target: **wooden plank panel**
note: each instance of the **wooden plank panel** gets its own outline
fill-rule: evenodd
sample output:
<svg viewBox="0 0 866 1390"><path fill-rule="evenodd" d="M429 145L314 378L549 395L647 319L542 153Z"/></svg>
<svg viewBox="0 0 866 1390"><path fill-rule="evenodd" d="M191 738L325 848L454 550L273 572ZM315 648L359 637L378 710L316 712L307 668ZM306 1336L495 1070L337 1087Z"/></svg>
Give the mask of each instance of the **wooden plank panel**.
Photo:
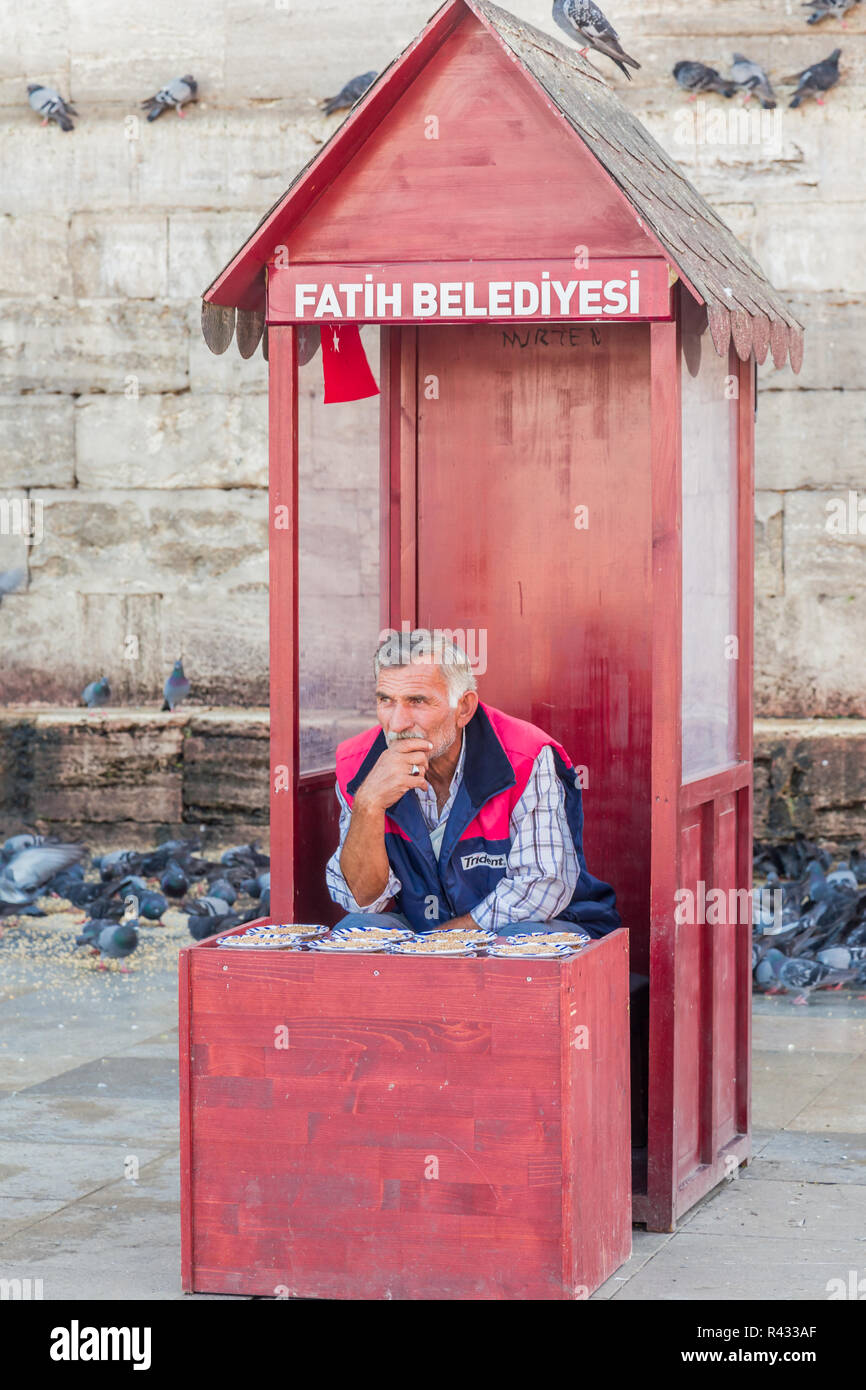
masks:
<svg viewBox="0 0 866 1390"><path fill-rule="evenodd" d="M180 950L178 957L178 1002L179 1022L178 1035L179 1057L179 1111L181 1226L181 1281L184 1291L192 1290L194 1224L192 1215L193 1205L192 1167L193 1155L191 1115L191 1077L193 1062L191 1038L191 990L190 967L192 947Z"/></svg>
<svg viewBox="0 0 866 1390"><path fill-rule="evenodd" d="M326 773L305 774L299 777L296 797L297 813L295 832L295 872L296 884L294 913L291 918L274 916L274 920L310 922L334 926L345 914L330 898L327 890L325 868L339 841L339 807L335 790L335 773L330 770Z"/></svg>
<svg viewBox="0 0 866 1390"><path fill-rule="evenodd" d="M193 1287L274 1294L277 1284L311 1297L554 1298L582 1296L574 1284L605 1278L625 1255L620 1232L609 1232L601 1187L614 1199L616 1165L627 1162L626 935L617 932L566 962L533 962L529 979L526 962L485 960L422 962L427 998L437 999L438 1017L421 1026L401 1013L416 995L419 963L388 957L346 960L291 958L287 952L258 962L223 960L218 953L193 950L196 997L206 1005L192 1051L191 1111L194 1154L196 1259ZM591 1022L598 1044L570 1092L570 1140L564 1148L560 1109L563 1044L559 1024L562 997ZM278 1000L281 976L283 1000L306 990L316 1017L289 1022L288 1049L275 1048L272 1027L252 1034L243 1021L263 1022L263 1014L250 1012L253 996L267 986ZM334 990L361 1000L367 987L390 1001L398 1017L368 1018L363 1010L329 1023ZM570 1249L596 1252L570 1256L564 1280L562 1210L563 1164L573 1161ZM492 1011L489 1023L441 1014L465 1000ZM489 1051L502 1017L515 1054ZM332 1031L337 1067L320 1070L323 1045ZM628 1226L628 1202L620 1192L615 1215ZM279 1069L295 1053L311 1063ZM523 1017L527 998L542 1021ZM537 1049L539 1035L549 1042L546 1054ZM368 1076L360 1059L375 1059Z"/></svg>
<svg viewBox="0 0 866 1390"><path fill-rule="evenodd" d="M713 928L716 941L713 986L714 1037L713 1082L715 1098L715 1130L712 1143L713 1155L736 1134L736 1082L737 1060L736 1013L737 1009L736 962L738 943L744 935L751 945L748 915L743 926L738 924L741 902L737 899L736 820L736 799L733 793L719 798L715 804L716 832L716 853L714 883L726 893L726 922Z"/></svg>
<svg viewBox="0 0 866 1390"><path fill-rule="evenodd" d="M649 1229L671 1230L675 1200L678 1106L675 1099L676 1023L680 1008L689 1006L678 997L678 974L675 963L677 935L674 919L675 893L681 882L679 870L680 830L678 809L681 760L682 612L681 533L682 519L680 341L678 325L651 325L652 566L652 670L651 786L649 800L652 810L649 926L650 1011L647 1184ZM644 971L646 958L632 950L632 970Z"/></svg>
<svg viewBox="0 0 866 1390"><path fill-rule="evenodd" d="M628 939L625 932L614 934L606 958L578 956L562 974L561 1031L563 1178L563 1285L571 1297L585 1297L631 1254L631 1154L626 1139L630 1128L629 1042L627 1033L617 1025L628 1007ZM596 1238L599 1227L606 1232L603 1242Z"/></svg>
<svg viewBox="0 0 866 1390"><path fill-rule="evenodd" d="M290 327L269 328L269 501L270 761L270 805L271 911L275 921L293 921L294 917L296 804L299 761L298 703L298 457L296 331Z"/></svg>
<svg viewBox="0 0 866 1390"><path fill-rule="evenodd" d="M478 686L485 701L538 725L561 742L584 774L584 846L589 870L613 884L624 923L630 928L636 970L646 961L649 865L650 653L649 589L651 569L649 404L649 327L642 325L579 327L564 343L532 341L521 348L506 331L485 325L471 328L427 327L418 328L418 621L423 625L470 633L476 656L485 655ZM439 398L427 398L419 383L431 383ZM611 487L611 477L628 479L627 486ZM467 469L466 458L482 460L477 468Z"/></svg>
<svg viewBox="0 0 866 1390"><path fill-rule="evenodd" d="M706 929L702 923L686 922L677 925L675 965L677 999L675 1046L675 1099L677 1122L676 1174L678 1182L702 1161L701 1142L701 1121L702 1033L704 1018L706 972L703 962L707 950ZM704 876L703 839L703 817L700 811L684 813L680 843L681 887L691 892L696 903L699 882Z"/></svg>

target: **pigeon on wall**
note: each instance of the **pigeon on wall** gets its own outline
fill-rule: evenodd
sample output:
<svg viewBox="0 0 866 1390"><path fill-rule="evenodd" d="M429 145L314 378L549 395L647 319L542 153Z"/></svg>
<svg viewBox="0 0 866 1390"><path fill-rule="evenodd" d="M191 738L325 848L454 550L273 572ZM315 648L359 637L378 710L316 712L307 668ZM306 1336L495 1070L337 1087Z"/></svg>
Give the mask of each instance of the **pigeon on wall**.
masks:
<svg viewBox="0 0 866 1390"><path fill-rule="evenodd" d="M91 709L103 707L108 703L111 693L107 677L103 676L97 681L89 683L82 692L82 698L86 706Z"/></svg>
<svg viewBox="0 0 866 1390"><path fill-rule="evenodd" d="M361 75L354 77L347 82L336 96L324 99L319 104L323 109L325 115L329 115L336 111L349 109L361 98L376 78L378 74L374 69Z"/></svg>
<svg viewBox="0 0 866 1390"><path fill-rule="evenodd" d="M24 581L26 576L24 568L16 568L0 573L0 605L5 596L16 591Z"/></svg>
<svg viewBox="0 0 866 1390"><path fill-rule="evenodd" d="M761 66L738 53L734 53L731 74L732 79L740 89L747 92L746 101L748 102L753 95L757 97L763 109L773 109L777 105L767 73Z"/></svg>
<svg viewBox="0 0 866 1390"><path fill-rule="evenodd" d="M159 118L164 111L173 107L181 118L184 114L182 106L197 100L198 85L191 73L184 76L174 79L152 96L141 103L142 108L148 110L147 121L152 122Z"/></svg>
<svg viewBox="0 0 866 1390"><path fill-rule="evenodd" d="M838 65L841 49L836 48L829 57L805 69L782 80L786 83L797 83L797 89L789 105L792 108L796 108L809 96L814 97L818 105L823 105L823 97L819 94L828 91L838 82L840 74Z"/></svg>
<svg viewBox="0 0 866 1390"><path fill-rule="evenodd" d="M182 659L178 659L165 683L163 692L164 698L163 711L173 711L190 693L190 683L184 674Z"/></svg>
<svg viewBox="0 0 866 1390"><path fill-rule="evenodd" d="M30 83L27 88L29 103L32 109L43 117L42 124L47 125L51 120L59 125L62 131L70 132L75 128L71 116L78 117L78 112L71 104L66 102L55 89L36 83Z"/></svg>
<svg viewBox="0 0 866 1390"><path fill-rule="evenodd" d="M805 22L810 25L816 24L828 16L833 16L841 21L842 28L846 28L844 17L848 11L860 3L860 0L803 0L802 8L809 8L812 12Z"/></svg>
<svg viewBox="0 0 866 1390"><path fill-rule="evenodd" d="M556 24L573 40L582 44L581 52L584 57L588 49L592 49L607 57L617 65L627 78L632 80L627 65L639 70L641 64L625 52L619 40L619 35L593 0L554 0L552 16Z"/></svg>
<svg viewBox="0 0 866 1390"><path fill-rule="evenodd" d="M673 75L679 85L692 94L691 101L700 93L716 92L727 98L734 97L738 87L731 79L725 78L715 69L698 61L683 60L677 63L672 70Z"/></svg>

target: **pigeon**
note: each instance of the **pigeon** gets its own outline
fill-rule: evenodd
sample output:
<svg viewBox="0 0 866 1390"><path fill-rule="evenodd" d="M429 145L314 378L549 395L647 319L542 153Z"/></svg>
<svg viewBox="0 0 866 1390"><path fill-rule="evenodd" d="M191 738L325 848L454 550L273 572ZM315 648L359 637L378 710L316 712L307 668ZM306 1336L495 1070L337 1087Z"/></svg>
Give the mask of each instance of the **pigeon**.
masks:
<svg viewBox="0 0 866 1390"><path fill-rule="evenodd" d="M828 15L832 15L840 20L845 29L844 17L848 11L860 3L860 0L803 0L802 7L814 11L805 22L809 25L817 24Z"/></svg>
<svg viewBox="0 0 866 1390"><path fill-rule="evenodd" d="M170 840L165 842L154 851L144 855L141 864L142 872L148 875L156 875L165 870L170 860L177 856L182 856L197 850L200 846L200 842L196 840Z"/></svg>
<svg viewBox="0 0 866 1390"><path fill-rule="evenodd" d="M27 832L11 837L3 844L1 852L5 860L25 849L44 844L44 837L36 834Z"/></svg>
<svg viewBox="0 0 866 1390"><path fill-rule="evenodd" d="M168 897L177 898L183 898L188 891L190 882L186 873L176 861L170 860L160 880L160 888Z"/></svg>
<svg viewBox="0 0 866 1390"><path fill-rule="evenodd" d="M2 604L3 597L16 591L24 581L26 574L24 568L16 568L0 573L0 604Z"/></svg>
<svg viewBox="0 0 866 1390"><path fill-rule="evenodd" d="M119 850L109 852L94 861L94 866L98 867L102 881L106 882L116 879L122 879L137 872L141 866L141 856L133 850Z"/></svg>
<svg viewBox="0 0 866 1390"><path fill-rule="evenodd" d="M234 904L238 895L236 888L226 878L218 878L209 884L209 896L223 899L230 906Z"/></svg>
<svg viewBox="0 0 866 1390"><path fill-rule="evenodd" d="M826 884L832 886L851 888L856 894L859 885L858 880L854 872L849 868L840 864L835 870L826 875Z"/></svg>
<svg viewBox="0 0 866 1390"><path fill-rule="evenodd" d="M252 868L260 867L269 868L270 864L269 856L262 854L258 849L258 843L254 842L248 845L231 847L221 855L221 864L229 867L244 866L248 864Z"/></svg>
<svg viewBox="0 0 866 1390"><path fill-rule="evenodd" d="M240 923L241 918L229 913L228 904L220 898L205 897L196 901L193 909L188 909L188 929L195 940L200 941L218 932Z"/></svg>
<svg viewBox="0 0 866 1390"><path fill-rule="evenodd" d="M101 932L98 938L98 946L100 954L99 969L106 969L105 959L123 959L131 954L139 944L138 933L130 921L117 924L112 923ZM127 966L120 967L122 973L128 973Z"/></svg>
<svg viewBox="0 0 866 1390"><path fill-rule="evenodd" d="M854 966L866 963L866 946L837 945L817 951L815 956L816 960L834 970L846 970Z"/></svg>
<svg viewBox="0 0 866 1390"><path fill-rule="evenodd" d="M763 109L773 109L777 105L767 73L759 64L748 59L742 54L734 53L731 71L731 77L738 87L747 91L746 102L754 95L759 99Z"/></svg>
<svg viewBox="0 0 866 1390"><path fill-rule="evenodd" d="M841 49L836 48L829 57L797 73L781 80L786 83L797 83L797 89L788 107L793 108L799 107L804 99L810 96L815 97L817 104L823 105L823 99L818 93L829 91L838 81L840 76L838 65Z"/></svg>
<svg viewBox="0 0 866 1390"><path fill-rule="evenodd" d="M325 99L319 103L323 109L325 115L329 115L336 111L349 109L361 98L375 80L378 74L375 69L349 80L336 96Z"/></svg>
<svg viewBox="0 0 866 1390"><path fill-rule="evenodd" d="M163 692L164 698L163 711L172 711L190 694L190 683L184 674L182 658L176 661L172 670L165 683Z"/></svg>
<svg viewBox="0 0 866 1390"><path fill-rule="evenodd" d="M54 894L60 897L66 897L69 889L73 887L79 887L83 884L84 874L83 867L80 862L60 871L51 878L44 886L44 892Z"/></svg>
<svg viewBox="0 0 866 1390"><path fill-rule="evenodd" d="M674 66L672 73L679 85L692 93L691 100L703 92L716 92L727 98L733 97L737 90L736 84L729 79L724 78L716 69L697 61L680 61Z"/></svg>
<svg viewBox="0 0 866 1390"><path fill-rule="evenodd" d="M36 83L30 83L27 88L30 107L43 117L42 125L46 125L52 120L56 122L62 130L68 132L75 128L71 116L78 117L78 112L71 104L66 102L55 89Z"/></svg>
<svg viewBox="0 0 866 1390"><path fill-rule="evenodd" d="M107 677L103 676L97 681L89 683L82 692L82 698L86 706L92 709L101 707L107 704L111 695L109 683Z"/></svg>
<svg viewBox="0 0 866 1390"><path fill-rule="evenodd" d="M854 874L859 885L866 884L866 859L862 858L860 847L856 846L850 851L848 863L851 870Z"/></svg>
<svg viewBox="0 0 866 1390"><path fill-rule="evenodd" d="M624 52L616 32L594 0L554 0L552 16L557 25L574 41L584 43L580 53L585 57L588 47L611 59L631 81L627 65L640 69L641 64Z"/></svg>
<svg viewBox="0 0 866 1390"><path fill-rule="evenodd" d="M788 959L783 952L775 948L765 951L754 967L756 983L762 986L766 992L778 992L780 987L780 975L781 967L786 963Z"/></svg>
<svg viewBox="0 0 866 1390"><path fill-rule="evenodd" d="M160 921L168 906L167 900L163 895L152 890L146 889L138 895L138 912L140 917L153 922Z"/></svg>
<svg viewBox="0 0 866 1390"><path fill-rule="evenodd" d="M198 85L193 76L189 74L173 80L151 97L141 103L142 108L148 109L147 122L153 122L166 110L173 107L181 118L184 114L182 108L186 103L197 101Z"/></svg>
<svg viewBox="0 0 866 1390"><path fill-rule="evenodd" d="M251 878L243 879L240 884L241 890L251 897L259 899L264 891L270 888L270 872L268 871Z"/></svg>
<svg viewBox="0 0 866 1390"><path fill-rule="evenodd" d="M44 886L57 872L87 856L87 851L84 846L59 844L33 846L16 853L6 864L0 873L0 915L18 912L33 905L35 898L40 895Z"/></svg>
<svg viewBox="0 0 866 1390"><path fill-rule="evenodd" d="M75 939L73 949L77 949L83 946L89 946L94 953L98 953L98 943L101 933L106 929L115 927L117 924L113 919L89 918L83 925L80 933Z"/></svg>

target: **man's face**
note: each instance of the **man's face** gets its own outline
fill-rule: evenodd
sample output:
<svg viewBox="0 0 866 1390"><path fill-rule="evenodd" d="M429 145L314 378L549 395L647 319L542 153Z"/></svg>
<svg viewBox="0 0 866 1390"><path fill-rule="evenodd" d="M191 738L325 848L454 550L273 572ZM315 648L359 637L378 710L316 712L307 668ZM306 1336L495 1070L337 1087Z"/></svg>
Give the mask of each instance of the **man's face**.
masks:
<svg viewBox="0 0 866 1390"><path fill-rule="evenodd" d="M377 713L389 744L400 738L425 738L434 745L429 758L439 757L453 744L459 729L466 724L477 706L477 697L473 691L462 695L456 707L450 706L447 685L440 669L428 661L419 660L403 667L384 668L380 671L376 688Z"/></svg>

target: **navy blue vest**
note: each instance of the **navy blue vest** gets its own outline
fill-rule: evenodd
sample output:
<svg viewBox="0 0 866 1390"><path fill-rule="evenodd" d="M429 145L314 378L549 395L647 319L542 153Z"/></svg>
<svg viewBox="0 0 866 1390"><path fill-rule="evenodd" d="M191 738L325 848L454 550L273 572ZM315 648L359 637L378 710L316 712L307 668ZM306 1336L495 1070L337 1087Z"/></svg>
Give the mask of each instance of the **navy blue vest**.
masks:
<svg viewBox="0 0 866 1390"><path fill-rule="evenodd" d="M566 814L581 871L573 897L557 918L580 925L591 937L601 937L621 926L612 887L588 873L582 847L583 811L577 776L562 746L534 726L481 703L463 733L466 743L463 777L447 820L438 863L415 791L409 790L387 810L385 825L386 850L390 864L403 886L394 908L406 915L414 930L424 932L471 911L504 876L511 843L510 812L522 794L536 755L545 744L552 747L556 770L564 789ZM382 729L368 731L341 744L337 751L337 776L348 803L387 745Z"/></svg>

